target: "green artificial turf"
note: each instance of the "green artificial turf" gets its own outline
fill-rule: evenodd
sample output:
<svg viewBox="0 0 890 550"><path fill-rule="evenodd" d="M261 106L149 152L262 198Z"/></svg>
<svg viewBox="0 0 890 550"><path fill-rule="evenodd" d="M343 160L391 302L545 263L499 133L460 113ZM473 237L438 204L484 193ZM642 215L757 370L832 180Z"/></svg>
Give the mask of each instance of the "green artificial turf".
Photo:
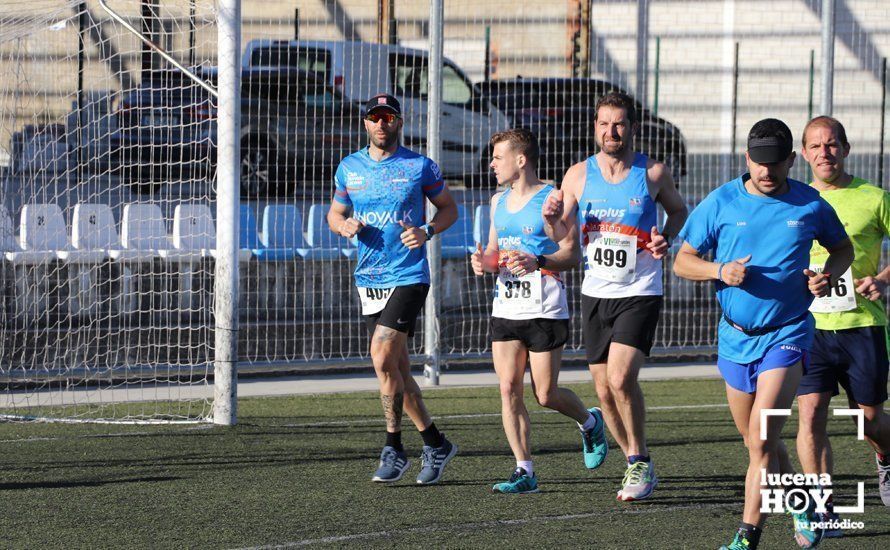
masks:
<svg viewBox="0 0 890 550"><path fill-rule="evenodd" d="M425 400L439 427L461 448L439 486L416 486L421 439L408 424L403 438L412 462L410 473L393 486L370 483L384 437L378 395L367 393L240 399L237 427L81 425L0 423L0 548L228 548L324 545L336 547L529 548L713 548L728 543L741 517L745 451L726 408L722 382L713 380L643 382L648 408L648 441L661 483L650 500L631 504L615 500L624 469L623 458L614 443L605 465L593 473L584 468L575 423L535 405L529 390L526 395L532 420L532 445L541 494L512 496L490 494L489 486L508 477L514 463L501 427L497 388L425 390ZM874 460L849 419L836 418L828 424L835 452L836 503L853 504L856 481L866 482L866 514L845 516L865 523L865 529L825 543L824 548L890 548L890 511L878 499ZM772 516L767 523L760 548L795 548L789 516ZM597 404L591 383L570 385L588 406ZM796 415L785 428L786 441L793 455Z"/></svg>

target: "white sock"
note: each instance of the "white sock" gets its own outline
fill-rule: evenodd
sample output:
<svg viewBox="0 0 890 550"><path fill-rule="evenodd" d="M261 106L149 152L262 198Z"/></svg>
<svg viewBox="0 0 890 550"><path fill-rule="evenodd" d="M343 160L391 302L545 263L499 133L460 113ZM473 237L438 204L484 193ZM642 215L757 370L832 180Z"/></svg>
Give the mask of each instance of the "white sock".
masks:
<svg viewBox="0 0 890 550"><path fill-rule="evenodd" d="M584 431L596 428L597 424L597 419L593 414L589 414L587 419L583 425L579 424L580 430Z"/></svg>
<svg viewBox="0 0 890 550"><path fill-rule="evenodd" d="M533 469L532 461L517 461L517 468L521 468L525 470L529 477L533 477L534 472Z"/></svg>

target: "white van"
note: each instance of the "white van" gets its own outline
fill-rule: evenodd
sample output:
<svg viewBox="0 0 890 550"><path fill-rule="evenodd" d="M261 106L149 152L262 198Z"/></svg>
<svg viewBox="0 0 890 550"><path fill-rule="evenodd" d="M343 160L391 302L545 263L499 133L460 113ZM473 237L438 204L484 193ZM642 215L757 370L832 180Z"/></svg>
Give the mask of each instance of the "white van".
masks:
<svg viewBox="0 0 890 550"><path fill-rule="evenodd" d="M385 92L396 96L401 102L405 121L403 136L404 145L418 152L426 152L428 52L423 50L357 41L294 41L259 39L248 42L242 61L244 67L290 66L325 75L328 82L341 91L344 97L361 105L375 94ZM443 71L443 104L441 124L442 155L439 163L446 177L467 179L472 175L488 174L488 141L492 133L509 128L509 120L490 103L453 62L445 57Z"/></svg>

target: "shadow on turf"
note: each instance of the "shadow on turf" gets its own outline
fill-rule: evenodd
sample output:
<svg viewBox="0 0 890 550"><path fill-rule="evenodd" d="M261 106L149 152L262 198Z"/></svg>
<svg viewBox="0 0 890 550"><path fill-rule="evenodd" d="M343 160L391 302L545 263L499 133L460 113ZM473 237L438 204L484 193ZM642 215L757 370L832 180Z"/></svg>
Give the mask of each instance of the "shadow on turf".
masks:
<svg viewBox="0 0 890 550"><path fill-rule="evenodd" d="M0 491L5 490L49 489L56 488L94 487L127 483L159 482L180 480L180 477L168 476L156 476L154 477L146 477L111 480L68 481L23 482L21 483L0 483Z"/></svg>
<svg viewBox="0 0 890 550"><path fill-rule="evenodd" d="M879 532L874 532L852 531L848 530L844 532L843 539L867 539L876 537L881 536L890 535L890 530L887 530Z"/></svg>

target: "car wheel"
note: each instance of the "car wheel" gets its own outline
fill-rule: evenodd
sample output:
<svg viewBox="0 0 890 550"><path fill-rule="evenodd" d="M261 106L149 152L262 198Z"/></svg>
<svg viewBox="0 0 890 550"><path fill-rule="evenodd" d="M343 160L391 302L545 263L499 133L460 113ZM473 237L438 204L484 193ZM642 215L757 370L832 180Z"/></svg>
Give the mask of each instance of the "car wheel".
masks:
<svg viewBox="0 0 890 550"><path fill-rule="evenodd" d="M277 183L274 174L276 166L272 149L266 139L255 136L248 136L242 140L240 152L240 180L241 194L246 197L267 196L275 192Z"/></svg>

